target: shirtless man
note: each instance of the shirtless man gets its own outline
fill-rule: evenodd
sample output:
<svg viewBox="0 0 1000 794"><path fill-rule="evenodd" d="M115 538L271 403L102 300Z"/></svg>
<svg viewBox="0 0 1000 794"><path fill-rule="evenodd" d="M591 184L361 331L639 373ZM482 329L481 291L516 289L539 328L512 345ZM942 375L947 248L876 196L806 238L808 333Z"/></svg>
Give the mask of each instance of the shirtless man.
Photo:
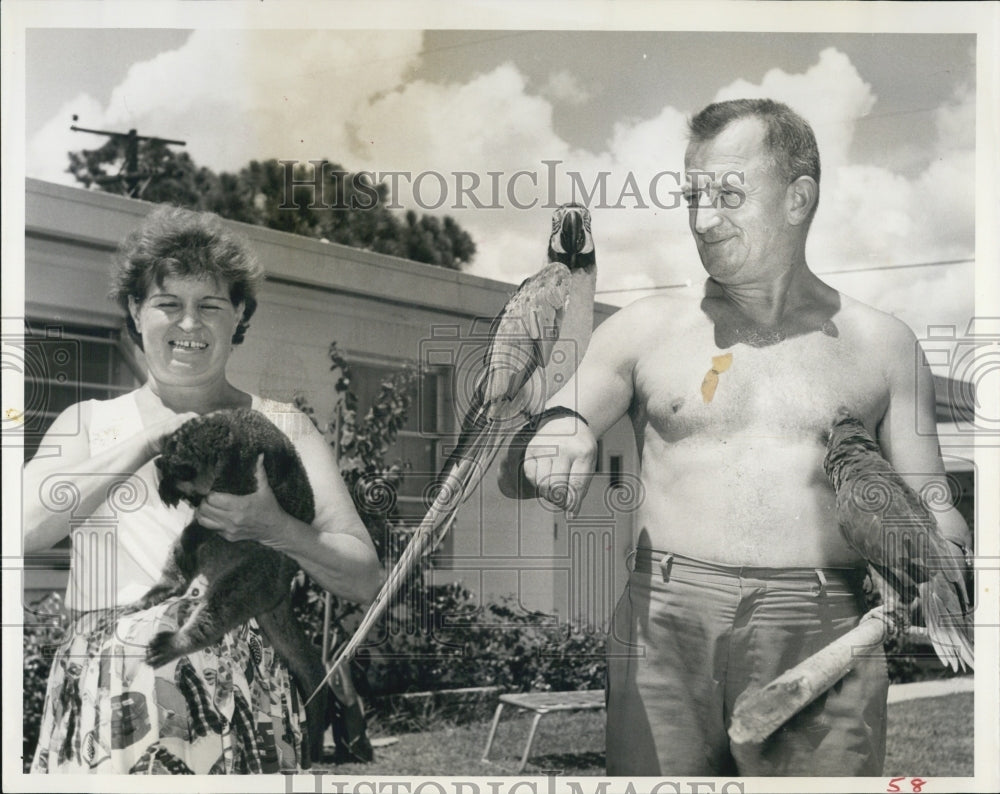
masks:
<svg viewBox="0 0 1000 794"><path fill-rule="evenodd" d="M730 747L726 729L734 700L750 684L762 685L856 625L862 610L863 561L845 544L836 522L833 492L822 469L827 428L844 405L876 435L885 456L917 491L944 476L936 438L916 433L917 422L933 427L934 388L926 367L917 367L917 339L902 322L838 293L809 270L805 256L806 235L819 198L819 157L810 125L784 106L764 99L713 104L694 117L685 161L690 227L708 277L701 302L668 294L641 300L615 313L596 332L577 375L549 405L566 405L567 394L578 394L575 408L590 425L565 417L552 420L525 451L524 475L544 498L575 513L593 474L598 438L627 412L634 426L646 496L637 516L629 585L619 603L609 648L608 773L618 775L881 775L884 755L887 680L883 655L869 655L832 689L759 747ZM969 531L956 510L935 513L944 535L966 546ZM558 455L552 456L552 436L559 436Z"/></svg>

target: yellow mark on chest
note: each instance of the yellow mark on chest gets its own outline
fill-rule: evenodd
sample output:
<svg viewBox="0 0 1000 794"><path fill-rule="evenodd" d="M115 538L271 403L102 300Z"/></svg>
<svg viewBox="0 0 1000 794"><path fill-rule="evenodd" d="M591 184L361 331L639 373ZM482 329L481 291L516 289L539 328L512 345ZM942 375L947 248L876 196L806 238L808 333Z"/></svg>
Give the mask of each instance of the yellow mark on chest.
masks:
<svg viewBox="0 0 1000 794"><path fill-rule="evenodd" d="M720 356L714 356L712 359L712 367L702 380L701 389L704 403L710 403L712 400L719 382L719 375L727 370L730 366L733 358L732 353L727 353Z"/></svg>

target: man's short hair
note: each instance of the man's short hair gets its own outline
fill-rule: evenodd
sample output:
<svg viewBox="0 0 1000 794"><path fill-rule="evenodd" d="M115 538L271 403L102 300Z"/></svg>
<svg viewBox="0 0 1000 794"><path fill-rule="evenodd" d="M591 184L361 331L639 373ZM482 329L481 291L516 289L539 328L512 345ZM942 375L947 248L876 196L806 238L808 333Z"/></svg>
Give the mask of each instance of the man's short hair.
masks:
<svg viewBox="0 0 1000 794"><path fill-rule="evenodd" d="M688 123L691 142L703 142L713 139L727 126L738 119L752 117L760 119L766 127L765 142L777 173L789 184L799 177L805 175L811 177L818 185L820 180L820 157L814 133L808 122L785 104L768 99L737 99L710 104L693 117Z"/></svg>

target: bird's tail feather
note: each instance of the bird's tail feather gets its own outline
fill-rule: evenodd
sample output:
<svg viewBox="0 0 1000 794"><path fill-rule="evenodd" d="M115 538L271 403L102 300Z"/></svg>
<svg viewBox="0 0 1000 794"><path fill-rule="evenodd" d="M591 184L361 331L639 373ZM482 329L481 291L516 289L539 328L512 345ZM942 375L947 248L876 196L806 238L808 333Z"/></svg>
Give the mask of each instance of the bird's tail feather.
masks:
<svg viewBox="0 0 1000 794"><path fill-rule="evenodd" d="M369 607L354 633L335 658L324 680L306 702L306 706L330 679L338 668L350 661L372 628L386 612L412 572L418 567L420 559L433 551L451 528L458 509L482 478L499 449L499 430L491 426L471 445L462 459L451 458L434 501L404 550L389 572L385 582Z"/></svg>
<svg viewBox="0 0 1000 794"><path fill-rule="evenodd" d="M306 702L306 706L333 675L337 669L351 660L372 628L388 610L416 563L431 547L433 538L435 519L441 512L432 508L415 531L405 549L389 572L383 586L376 595L355 631L337 655L322 683Z"/></svg>
<svg viewBox="0 0 1000 794"><path fill-rule="evenodd" d="M948 581L935 577L919 586L921 604L925 614L928 636L941 662L955 671L974 668L974 653L973 640L969 614L963 603Z"/></svg>

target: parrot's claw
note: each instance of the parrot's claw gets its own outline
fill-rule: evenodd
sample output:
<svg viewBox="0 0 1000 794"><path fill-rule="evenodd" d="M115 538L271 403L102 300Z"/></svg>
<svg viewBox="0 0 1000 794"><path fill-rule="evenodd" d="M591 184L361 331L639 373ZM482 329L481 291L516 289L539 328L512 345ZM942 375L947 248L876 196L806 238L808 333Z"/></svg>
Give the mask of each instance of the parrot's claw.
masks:
<svg viewBox="0 0 1000 794"><path fill-rule="evenodd" d="M901 621L897 610L888 610L885 605L879 605L863 615L860 622L875 619L881 620L884 624L886 628L886 638L888 638L902 634L906 628L905 621Z"/></svg>

